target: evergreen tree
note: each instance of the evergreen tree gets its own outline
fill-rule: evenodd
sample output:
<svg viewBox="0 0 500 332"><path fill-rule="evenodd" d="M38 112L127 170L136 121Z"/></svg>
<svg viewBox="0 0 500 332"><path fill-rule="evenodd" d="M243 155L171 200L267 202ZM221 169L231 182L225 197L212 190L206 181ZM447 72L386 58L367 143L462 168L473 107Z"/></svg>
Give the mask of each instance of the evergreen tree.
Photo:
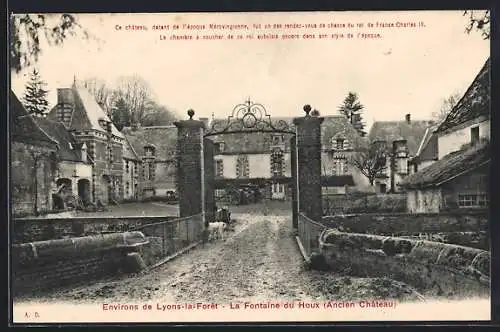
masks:
<svg viewBox="0 0 500 332"><path fill-rule="evenodd" d="M117 129L120 131L126 126L130 126L131 125L130 116L130 112L124 99L122 98L118 98L115 103L112 113L111 119Z"/></svg>
<svg viewBox="0 0 500 332"><path fill-rule="evenodd" d="M362 113L365 107L359 102L357 94L350 91L347 96L339 107L339 112L345 116L354 127L360 134L363 138L366 134L364 130L365 125L362 120Z"/></svg>
<svg viewBox="0 0 500 332"><path fill-rule="evenodd" d="M48 111L49 111L48 102L46 98L49 91L45 88L47 84L41 78L38 70L34 69L31 74L30 81L26 85L25 92L23 98L23 102L24 106L29 113L35 116L45 116Z"/></svg>

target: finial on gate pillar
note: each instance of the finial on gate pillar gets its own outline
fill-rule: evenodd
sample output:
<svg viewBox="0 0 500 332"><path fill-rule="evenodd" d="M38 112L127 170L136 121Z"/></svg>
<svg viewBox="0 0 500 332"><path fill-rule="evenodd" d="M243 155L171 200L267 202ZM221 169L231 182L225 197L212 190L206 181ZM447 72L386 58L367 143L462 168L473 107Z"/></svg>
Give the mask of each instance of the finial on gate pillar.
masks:
<svg viewBox="0 0 500 332"><path fill-rule="evenodd" d="M194 110L193 109L189 109L187 112L187 113L189 117L191 121L192 119L195 114Z"/></svg>
<svg viewBox="0 0 500 332"><path fill-rule="evenodd" d="M307 117L311 111L311 107L308 103L307 105L304 105L303 109L306 114Z"/></svg>

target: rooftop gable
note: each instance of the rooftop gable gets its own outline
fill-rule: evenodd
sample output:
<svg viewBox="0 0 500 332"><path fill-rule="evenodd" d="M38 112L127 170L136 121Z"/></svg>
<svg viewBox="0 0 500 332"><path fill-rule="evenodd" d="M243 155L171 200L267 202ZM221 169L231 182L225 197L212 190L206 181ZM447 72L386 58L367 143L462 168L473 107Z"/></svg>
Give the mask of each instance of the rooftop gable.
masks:
<svg viewBox="0 0 500 332"><path fill-rule="evenodd" d="M482 142L469 148L451 153L427 167L407 177L400 185L409 189L422 189L424 188L435 187L447 182L455 177L473 170L491 161L491 157L489 147L489 142Z"/></svg>
<svg viewBox="0 0 500 332"><path fill-rule="evenodd" d="M490 117L491 86L490 79L491 66L490 59L489 57L463 96L453 108L435 132L442 133L452 129L457 126L479 117L484 116L488 118Z"/></svg>
<svg viewBox="0 0 500 332"><path fill-rule="evenodd" d="M57 142L41 128L35 120L33 116L30 115L12 90L10 90L9 108L10 128L10 139L13 141L27 143L35 145L44 145L48 144L56 147Z"/></svg>
<svg viewBox="0 0 500 332"><path fill-rule="evenodd" d="M59 149L58 151L59 159L63 161L81 162L81 156L79 151L82 147L82 144L78 144L71 133L66 129L62 123L53 121L49 119L44 118L40 118L36 120L40 127L54 139L58 143Z"/></svg>
<svg viewBox="0 0 500 332"><path fill-rule="evenodd" d="M140 127L136 128L126 127L122 129L122 132L130 144L139 159L144 155L144 146L154 145L156 149L156 158L164 160L169 160L174 158L176 152L177 132L177 128L174 126L155 126L153 127Z"/></svg>
<svg viewBox="0 0 500 332"><path fill-rule="evenodd" d="M415 120L407 121L378 121L374 122L370 130L368 137L371 142L381 140L389 143L394 141L403 139L407 141L407 146L411 157L416 155L422 140L429 126L434 124L434 122L427 120Z"/></svg>
<svg viewBox="0 0 500 332"><path fill-rule="evenodd" d="M81 86L76 80L71 88L71 93L73 94L74 108L69 129L78 131L91 130L105 131L105 129L100 125L99 120L103 120L111 122L111 120L95 99L85 87ZM122 138L125 136L117 129L113 123L111 125L112 134L117 137ZM54 121L57 121L57 105L49 113L49 118Z"/></svg>

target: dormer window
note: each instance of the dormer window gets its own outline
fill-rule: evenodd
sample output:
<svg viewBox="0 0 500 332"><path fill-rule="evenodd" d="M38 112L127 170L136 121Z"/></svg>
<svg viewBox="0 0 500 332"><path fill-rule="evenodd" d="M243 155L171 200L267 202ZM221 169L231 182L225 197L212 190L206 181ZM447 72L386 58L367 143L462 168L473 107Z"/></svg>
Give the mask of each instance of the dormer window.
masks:
<svg viewBox="0 0 500 332"><path fill-rule="evenodd" d="M155 154L155 147L151 144L144 146L144 153L146 157L153 157Z"/></svg>
<svg viewBox="0 0 500 332"><path fill-rule="evenodd" d="M106 132L111 133L112 129L112 122L110 121L105 120L104 118L100 118L98 121L99 124Z"/></svg>
<svg viewBox="0 0 500 332"><path fill-rule="evenodd" d="M224 142L219 142L215 143L215 151L216 153L220 153L224 152L225 145Z"/></svg>
<svg viewBox="0 0 500 332"><path fill-rule="evenodd" d="M272 140L272 144L275 145L283 144L284 140L284 135L273 135Z"/></svg>
<svg viewBox="0 0 500 332"><path fill-rule="evenodd" d="M345 150L347 147L347 141L345 138L336 136L331 138L331 149L334 150Z"/></svg>
<svg viewBox="0 0 500 332"><path fill-rule="evenodd" d="M106 120L102 118L101 117L98 121L98 122L101 127L101 128L105 129L107 128L106 124Z"/></svg>

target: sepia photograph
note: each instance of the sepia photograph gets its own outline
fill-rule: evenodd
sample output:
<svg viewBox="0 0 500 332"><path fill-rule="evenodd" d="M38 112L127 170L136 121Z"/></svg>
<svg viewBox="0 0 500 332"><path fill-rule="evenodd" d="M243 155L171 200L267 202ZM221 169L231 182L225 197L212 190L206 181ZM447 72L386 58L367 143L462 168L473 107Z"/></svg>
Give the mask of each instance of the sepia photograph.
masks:
<svg viewBox="0 0 500 332"><path fill-rule="evenodd" d="M490 10L165 13L10 13L10 83L9 100L10 294L14 323L166 323L428 321L491 320L491 298L489 210L491 62L490 57Z"/></svg>

